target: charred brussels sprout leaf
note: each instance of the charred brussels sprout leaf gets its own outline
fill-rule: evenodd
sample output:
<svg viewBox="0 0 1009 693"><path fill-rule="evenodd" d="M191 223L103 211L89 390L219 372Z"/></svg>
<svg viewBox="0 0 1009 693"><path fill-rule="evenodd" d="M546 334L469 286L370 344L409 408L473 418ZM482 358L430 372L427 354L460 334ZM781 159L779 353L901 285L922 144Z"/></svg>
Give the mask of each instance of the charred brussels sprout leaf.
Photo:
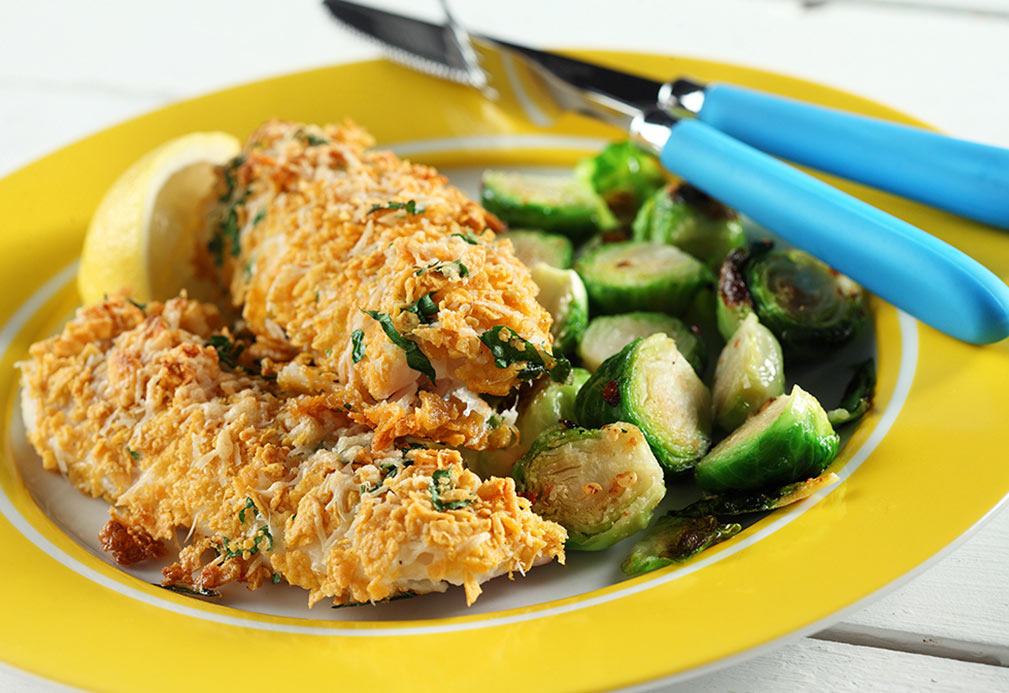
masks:
<svg viewBox="0 0 1009 693"><path fill-rule="evenodd" d="M634 240L673 244L701 261L713 269L717 269L728 252L744 245L746 241L742 225L736 212L689 184L682 183L670 185L658 191L648 199L637 214L632 227Z"/></svg>
<svg viewBox="0 0 1009 693"><path fill-rule="evenodd" d="M590 185L576 178L561 178L494 171L484 171L482 182L481 201L484 207L510 226L521 228L532 228L564 235L575 240L584 240L596 232L616 226L616 221L603 200L597 195Z"/></svg>
<svg viewBox="0 0 1009 693"><path fill-rule="evenodd" d="M511 230L498 236L498 240L509 240L512 244L515 256L527 267L531 268L539 262L561 269L570 269L573 261L573 246L570 240L563 235L547 233L531 230Z"/></svg>
<svg viewBox="0 0 1009 693"><path fill-rule="evenodd" d="M551 331L553 339L553 349L555 353L567 354L574 351L586 329L588 322L589 300L583 283L576 271L555 268L539 262L531 268L531 275L539 290L537 300L550 314L553 320Z"/></svg>
<svg viewBox="0 0 1009 693"><path fill-rule="evenodd" d="M711 515L724 516L733 516L756 512L769 511L798 502L837 482L839 478L836 474L829 472L818 477L786 485L781 487L751 492L730 492L700 500L676 512L676 514L685 517L698 518Z"/></svg>
<svg viewBox="0 0 1009 693"><path fill-rule="evenodd" d="M716 422L725 431L731 431L738 427L753 413L770 398L783 395L785 386L782 350L772 333L760 324L755 314L750 314L722 350L716 366L712 393Z"/></svg>
<svg viewBox="0 0 1009 693"><path fill-rule="evenodd" d="M687 518L674 515L666 515L661 518L648 531L644 537L635 543L630 553L621 565L622 571L630 578L670 565L683 562L712 546L731 537L741 531L741 525L734 523L721 523L714 517Z"/></svg>
<svg viewBox="0 0 1009 693"><path fill-rule="evenodd" d="M750 257L749 250L742 248L738 248L729 252L720 267L717 285L716 319L719 332L726 341L730 339L748 315L753 312L753 303L746 282L744 271Z"/></svg>
<svg viewBox="0 0 1009 693"><path fill-rule="evenodd" d="M617 421L633 423L641 430L663 467L673 473L691 468L706 452L710 443L711 407L710 393L687 360L681 355L672 339L660 333L633 342L603 363L579 392L575 404L576 420L583 425L596 426Z"/></svg>
<svg viewBox="0 0 1009 693"><path fill-rule="evenodd" d="M499 368L507 368L515 364L524 364L517 377L524 380L533 380L545 372L556 382L566 382L571 372L571 364L562 356L552 354L523 338L510 327L498 325L480 335L480 341L489 348L495 360L495 365Z"/></svg>
<svg viewBox="0 0 1009 693"><path fill-rule="evenodd" d="M855 366L855 372L845 391L839 407L828 412L828 418L832 426L837 427L856 421L872 408L874 399L876 382L875 360L870 359Z"/></svg>
<svg viewBox="0 0 1009 693"><path fill-rule="evenodd" d="M625 423L615 423L599 429L557 427L546 431L538 437L527 454L516 463L512 475L520 492L530 499L534 512L565 527L569 536L567 547L576 550L601 550L647 526L654 510L665 494L662 470L641 433L635 426Z"/></svg>
<svg viewBox="0 0 1009 693"><path fill-rule="evenodd" d="M631 221L639 207L665 182L665 174L657 158L628 141L610 144L597 155L579 162L575 171L577 177L589 183L604 200L617 218L623 221Z"/></svg>
<svg viewBox="0 0 1009 693"><path fill-rule="evenodd" d="M812 395L795 386L790 394L774 399L711 450L695 468L695 477L700 486L707 491L750 490L783 485L819 475L837 455L839 439L829 422L825 411Z"/></svg>

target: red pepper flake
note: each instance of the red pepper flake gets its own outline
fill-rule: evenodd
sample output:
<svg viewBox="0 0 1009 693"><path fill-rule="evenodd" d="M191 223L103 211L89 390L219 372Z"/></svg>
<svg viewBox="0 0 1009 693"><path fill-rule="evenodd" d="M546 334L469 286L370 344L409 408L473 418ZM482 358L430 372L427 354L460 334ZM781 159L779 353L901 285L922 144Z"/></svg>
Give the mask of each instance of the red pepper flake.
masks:
<svg viewBox="0 0 1009 693"><path fill-rule="evenodd" d="M615 380L610 380L604 387L601 394L603 400L608 406L615 407L620 404L621 399L618 382Z"/></svg>

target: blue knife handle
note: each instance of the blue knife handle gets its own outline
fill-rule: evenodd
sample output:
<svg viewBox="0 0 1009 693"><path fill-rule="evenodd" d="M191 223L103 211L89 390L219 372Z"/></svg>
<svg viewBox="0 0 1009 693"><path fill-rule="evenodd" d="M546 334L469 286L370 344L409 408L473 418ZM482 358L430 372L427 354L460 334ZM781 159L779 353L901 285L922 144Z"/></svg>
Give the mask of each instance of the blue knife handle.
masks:
<svg viewBox="0 0 1009 693"><path fill-rule="evenodd" d="M767 153L925 203L975 220L1009 229L1009 150L952 138L928 131L818 106L736 86L714 83L705 89L703 104L696 115L700 120L725 133Z"/></svg>
<svg viewBox="0 0 1009 693"><path fill-rule="evenodd" d="M1009 336L1009 287L994 274L962 252L911 225L885 213L743 143L699 120L685 119L675 123L661 152L661 161L668 170L744 214L786 240L820 258L882 298L942 332L971 343L988 344Z"/></svg>

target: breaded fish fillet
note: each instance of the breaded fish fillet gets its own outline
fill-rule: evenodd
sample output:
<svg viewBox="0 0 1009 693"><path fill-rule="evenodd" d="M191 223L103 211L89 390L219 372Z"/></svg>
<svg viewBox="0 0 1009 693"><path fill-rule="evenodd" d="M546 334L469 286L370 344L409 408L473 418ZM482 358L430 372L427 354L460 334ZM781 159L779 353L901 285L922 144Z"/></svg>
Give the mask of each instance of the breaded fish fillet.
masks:
<svg viewBox="0 0 1009 693"><path fill-rule="evenodd" d="M141 308L120 298L80 310L59 335L31 346L31 359L22 363L22 405L29 438L48 469L60 471L82 491L112 503L112 518L102 533L103 544L122 562L141 560L163 552L179 527L190 534L177 562L165 570L165 582L204 590L236 579L257 587L265 580L283 580L310 590L310 603L329 596L339 603L382 600L401 593L443 591L450 585L465 585L468 603L478 597L480 583L501 573L524 572L536 564L563 557L565 529L532 513L528 500L517 497L512 479L482 481L463 467L455 450L373 448L374 433L349 419L341 402L328 395L285 395L276 383L248 372L252 366L226 332L217 309L182 298Z"/></svg>
<svg viewBox="0 0 1009 693"><path fill-rule="evenodd" d="M355 420L376 430L376 445L385 447L396 437L415 436L474 449L508 446L514 432L507 426L487 427L493 411L478 394L505 396L519 383L520 363L500 367L480 336L501 325L543 350L549 351L551 317L536 301L537 287L506 241L494 241L500 223L429 167L402 161L387 151L370 151L371 137L353 125L326 128L273 121L252 134L242 155L222 171L221 203L214 221L210 246L249 328L266 344L308 354L315 366L346 387Z"/></svg>

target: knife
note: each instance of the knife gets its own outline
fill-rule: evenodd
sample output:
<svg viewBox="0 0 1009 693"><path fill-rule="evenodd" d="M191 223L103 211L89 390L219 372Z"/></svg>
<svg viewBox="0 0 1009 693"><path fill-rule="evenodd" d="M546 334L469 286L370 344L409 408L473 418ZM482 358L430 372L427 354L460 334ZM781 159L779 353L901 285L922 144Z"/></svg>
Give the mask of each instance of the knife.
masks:
<svg viewBox="0 0 1009 693"><path fill-rule="evenodd" d="M876 294L942 332L971 343L988 344L1009 336L1009 286L969 256L919 229L838 190L713 127L700 116L713 103L739 102L740 89L721 85L711 88L684 79L663 83L610 68L468 32L449 13L443 26L341 0L324 0L329 11L345 25L383 44L393 59L424 72L479 88L504 107L518 109L534 123L544 125L562 111L575 111L604 121L627 131L638 144L658 155L666 169L739 211L786 240L831 264ZM749 92L741 100L745 104L762 103L771 110L818 108ZM1005 220L1009 223L1009 174L1000 201L1006 208ZM800 154L809 139L787 145ZM727 88L733 96L725 101L712 95ZM892 126L865 118L872 125ZM837 112L836 118L857 118ZM722 106L707 113L725 112Z"/></svg>

